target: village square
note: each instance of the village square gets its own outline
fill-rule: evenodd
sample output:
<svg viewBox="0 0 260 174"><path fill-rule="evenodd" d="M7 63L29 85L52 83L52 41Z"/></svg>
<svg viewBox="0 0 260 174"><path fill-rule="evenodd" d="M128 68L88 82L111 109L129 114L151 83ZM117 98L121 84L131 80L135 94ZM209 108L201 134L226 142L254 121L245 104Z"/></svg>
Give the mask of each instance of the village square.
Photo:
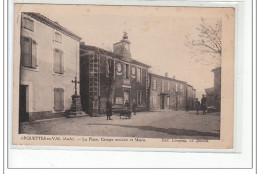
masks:
<svg viewBox="0 0 260 174"><path fill-rule="evenodd" d="M88 44L87 39L83 41L81 37L57 22L39 13L31 12L22 12L18 21L20 25L20 45L19 49L20 55L19 94L19 134L56 135L99 136L157 138L169 138L184 139L188 138L203 139L220 139L221 83L221 66L212 69L207 73L212 74L213 87L205 88L203 95L197 93L196 87L185 80L178 78L174 75L170 77L168 71L162 75L150 70L152 66L148 62L144 62L131 55L132 43L127 31L118 32L118 42L113 43L113 49L106 49L102 47ZM221 54L221 44L215 48L216 54ZM215 32L221 32L221 25L217 23Z"/></svg>

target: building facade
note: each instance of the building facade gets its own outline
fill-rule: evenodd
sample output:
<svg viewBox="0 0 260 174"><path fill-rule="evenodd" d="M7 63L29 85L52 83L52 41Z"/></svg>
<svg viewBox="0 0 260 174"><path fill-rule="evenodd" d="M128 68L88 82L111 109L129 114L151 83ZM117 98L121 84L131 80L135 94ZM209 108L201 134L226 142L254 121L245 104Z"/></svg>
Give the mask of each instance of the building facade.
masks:
<svg viewBox="0 0 260 174"><path fill-rule="evenodd" d="M81 38L62 26L55 22L38 13L26 13L21 13L21 28L20 53L21 51L20 60L20 76L19 111L19 118L20 122L51 118L55 117L66 116L71 105L71 97L74 93L74 85L71 81L75 76L79 76L79 43Z"/></svg>
<svg viewBox="0 0 260 174"><path fill-rule="evenodd" d="M134 100L137 104L137 111L146 111L148 107L148 96L147 98L148 90L148 69L150 66L140 62L136 60L131 57L130 48L130 43L128 39L127 33L124 33L123 39L119 42L114 44L113 48L113 52L92 46L88 46L83 43L80 46L80 71L81 81L80 85L81 91L81 97L82 107L85 112L89 113L93 108L93 101L97 101L98 113L105 113L106 105L106 100L111 97L112 100L113 108L121 107L122 108L127 100L132 104Z"/></svg>
<svg viewBox="0 0 260 174"><path fill-rule="evenodd" d="M193 110L194 110L194 104L196 97L196 90L193 88L194 87L188 84L186 84L186 111Z"/></svg>
<svg viewBox="0 0 260 174"><path fill-rule="evenodd" d="M214 87L210 88L207 88L205 89L207 101L207 106L215 106L216 102L215 104L215 97L214 93L215 95L214 88Z"/></svg>
<svg viewBox="0 0 260 174"><path fill-rule="evenodd" d="M186 106L186 82L174 79L176 78L169 78L166 73L166 76L162 76L151 73L149 73L149 109L150 111L171 110L184 110Z"/></svg>
<svg viewBox="0 0 260 174"><path fill-rule="evenodd" d="M221 67L219 67L212 70L212 71L214 74L214 92L215 106L218 112L219 111L221 110Z"/></svg>

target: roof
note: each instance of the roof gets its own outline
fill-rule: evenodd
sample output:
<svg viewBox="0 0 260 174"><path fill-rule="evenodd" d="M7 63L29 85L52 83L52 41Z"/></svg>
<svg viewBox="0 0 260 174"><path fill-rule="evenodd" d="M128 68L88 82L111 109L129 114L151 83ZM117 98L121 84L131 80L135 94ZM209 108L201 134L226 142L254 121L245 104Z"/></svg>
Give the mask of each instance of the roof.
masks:
<svg viewBox="0 0 260 174"><path fill-rule="evenodd" d="M151 66L138 61L134 59L132 59L131 63L135 63L134 64L142 66L147 68L151 68Z"/></svg>
<svg viewBox="0 0 260 174"><path fill-rule="evenodd" d="M186 85L188 86L192 88L193 88L193 86L189 84Z"/></svg>
<svg viewBox="0 0 260 174"><path fill-rule="evenodd" d="M175 79L163 76L151 73L149 73L150 75L155 77L168 80L175 81L182 83L185 83L186 85L187 82Z"/></svg>
<svg viewBox="0 0 260 174"><path fill-rule="evenodd" d="M121 59L121 56L113 53L113 52L100 48L96 47L97 46L84 45L80 44L80 48L82 49L86 49L92 51L99 52L99 53L114 57L115 58Z"/></svg>
<svg viewBox="0 0 260 174"><path fill-rule="evenodd" d="M115 58L119 59L123 61L125 60L122 60L122 56L119 55L107 50L100 48L99 48L95 46L85 45L81 44L80 47L82 49L86 49L92 51L99 52L99 53L114 57ZM133 60L132 58L131 63L141 66L142 66L146 68L149 68L152 67L144 63L138 61L134 59Z"/></svg>
<svg viewBox="0 0 260 174"><path fill-rule="evenodd" d="M80 37L73 33L71 31L57 23L58 22L55 22L48 18L44 16L39 13L29 12L22 12L25 14L37 20L38 21L43 23L47 25L52 28L53 28L70 37L78 41L82 40L81 39Z"/></svg>

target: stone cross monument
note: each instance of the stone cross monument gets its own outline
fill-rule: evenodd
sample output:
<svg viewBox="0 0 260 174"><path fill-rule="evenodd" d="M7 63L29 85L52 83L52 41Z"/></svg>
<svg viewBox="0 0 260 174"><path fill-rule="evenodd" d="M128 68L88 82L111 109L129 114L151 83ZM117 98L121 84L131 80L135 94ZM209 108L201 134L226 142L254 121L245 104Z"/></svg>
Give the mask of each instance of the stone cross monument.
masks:
<svg viewBox="0 0 260 174"><path fill-rule="evenodd" d="M71 96L72 98L72 102L70 110L68 117L69 118L71 118L81 116L87 116L87 114L82 111L81 101L80 97L77 93L77 84L81 83L77 80L77 77L75 77L75 80L70 81L75 84L75 93Z"/></svg>

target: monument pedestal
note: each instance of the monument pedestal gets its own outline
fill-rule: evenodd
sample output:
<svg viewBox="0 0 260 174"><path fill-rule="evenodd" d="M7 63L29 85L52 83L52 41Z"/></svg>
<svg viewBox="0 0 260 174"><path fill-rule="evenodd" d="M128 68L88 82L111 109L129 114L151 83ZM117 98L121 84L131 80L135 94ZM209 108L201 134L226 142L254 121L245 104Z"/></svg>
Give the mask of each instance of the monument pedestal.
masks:
<svg viewBox="0 0 260 174"><path fill-rule="evenodd" d="M66 117L70 118L82 116L87 116L87 114L82 111L81 100L79 95L74 94L73 96L72 94L72 102L70 112L68 116Z"/></svg>

